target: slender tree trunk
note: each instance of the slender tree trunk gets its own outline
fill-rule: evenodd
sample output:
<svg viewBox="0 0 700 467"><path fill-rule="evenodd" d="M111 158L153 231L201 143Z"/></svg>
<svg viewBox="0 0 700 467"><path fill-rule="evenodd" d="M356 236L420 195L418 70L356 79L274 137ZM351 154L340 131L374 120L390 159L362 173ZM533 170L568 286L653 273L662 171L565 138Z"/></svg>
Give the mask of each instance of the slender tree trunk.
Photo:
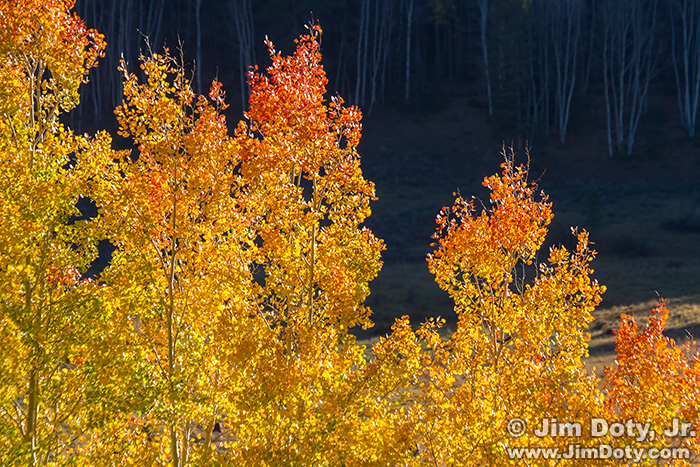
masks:
<svg viewBox="0 0 700 467"><path fill-rule="evenodd" d="M117 108L122 99L122 83L117 74L113 70L118 69L120 55L118 48L108 43L107 45L108 51L106 56L107 60L106 66L113 72L105 74L109 77L109 86L111 94L111 109ZM109 26L105 32L111 32L116 40L116 45L119 46L119 35L117 29L116 23L119 18L118 13L123 6L121 4L122 0L116 0L112 2L109 18L110 20Z"/></svg>
<svg viewBox="0 0 700 467"><path fill-rule="evenodd" d="M368 20L366 16L366 10L365 5L370 0L362 0L360 16L360 27L358 35L357 62L355 90L355 100L356 104L360 105L363 97L361 93L362 89L362 83L364 70L362 64L363 53L365 49L364 45L365 35L365 29L369 27Z"/></svg>
<svg viewBox="0 0 700 467"><path fill-rule="evenodd" d="M380 92L382 101L386 98L386 77L388 65L388 59L391 47L391 39L393 36L393 26L394 24L392 11L393 9L393 0L384 2L385 8L384 17L386 18L387 24L386 35L387 39L384 46L381 50L382 55L381 76L381 81Z"/></svg>
<svg viewBox="0 0 700 467"><path fill-rule="evenodd" d="M196 77L197 93L201 95L203 87L202 84L202 56L201 33L201 12L202 0L195 0L195 10L196 32L196 67L200 69L196 69Z"/></svg>
<svg viewBox="0 0 700 467"><path fill-rule="evenodd" d="M582 74L581 84L580 88L583 95L587 95L589 85L592 66L592 60L595 53L594 49L596 33L596 20L597 16L596 3L597 0L592 0L586 4L590 5L588 18L590 19L588 30L588 43L585 63L585 67Z"/></svg>
<svg viewBox="0 0 700 467"><path fill-rule="evenodd" d="M25 276L23 280L25 316L32 317L34 334L31 341L30 367L26 409L25 443L31 454L31 466L37 465L36 448L37 448L38 410L40 400L39 396L40 389L39 384L40 368L43 361L42 349L40 343L43 320L41 307L34 304L34 295L35 289L30 282L30 278ZM45 65L41 61L35 68L36 76L30 73L29 80L29 100L31 118L30 123L30 131L32 135L41 135L43 131L42 125L41 84ZM32 144L30 157L26 169L30 177L35 177L34 170L36 143L36 139ZM28 254L25 258L25 265L28 269L32 262Z"/></svg>
<svg viewBox="0 0 700 467"><path fill-rule="evenodd" d="M537 49L538 51L536 59L531 60L531 66L533 69L532 75L536 77L536 84L532 83L533 91L536 97L535 102L535 117L539 126L545 135L549 135L550 127L552 121L550 113L551 103L551 95L550 76L554 74L551 69L550 64L550 54L552 47L551 42L552 38L549 32L550 19L551 15L549 0L534 0L532 4L534 39L538 45Z"/></svg>
<svg viewBox="0 0 700 467"><path fill-rule="evenodd" d="M608 119L608 134L610 140L614 129L616 151L631 156L640 118L646 107L650 82L656 71L655 37L656 33L657 0L608 0L609 3L602 5L605 44L604 48L604 74L607 110L610 115ZM612 157L613 151L609 146L609 153Z"/></svg>
<svg viewBox="0 0 700 467"><path fill-rule="evenodd" d="M160 0L156 2L151 2L149 9L149 20L147 30L146 32L156 46L160 46L161 42L160 38L161 36L160 32L165 8L165 0Z"/></svg>
<svg viewBox="0 0 700 467"><path fill-rule="evenodd" d="M176 370L175 366L176 360L176 338L175 331L177 324L175 321L175 282L176 284L175 272L177 261L177 251L178 247L177 238L178 196L177 197L179 181L177 154L174 154L173 167L173 183L172 212L170 246L170 260L169 269L167 274L168 292L168 304L166 312L168 366L168 378L169 402L171 407L175 406L177 396L176 393ZM169 428L170 430L170 439L173 462L173 467L179 467L180 463L177 426L177 420L171 419Z"/></svg>
<svg viewBox="0 0 700 467"><path fill-rule="evenodd" d="M609 28L609 24L610 18L605 18L604 32L603 57L604 92L605 96L606 112L606 131L608 143L608 148L609 158L613 157L612 124L611 106L610 75L610 58L609 58L611 43L611 32Z"/></svg>
<svg viewBox="0 0 700 467"><path fill-rule="evenodd" d="M390 5L389 0L383 2L377 1L375 4L375 23L373 43L372 69L371 82L371 96L368 114L371 114L377 98L377 92L379 77L379 73L386 61L386 54L389 47L388 44L390 37L387 33L388 27L388 20L387 7ZM380 5L384 6L380 10Z"/></svg>
<svg viewBox="0 0 700 467"><path fill-rule="evenodd" d="M414 0L409 0L407 10L407 22L406 45L406 57L405 80L405 87L404 100L407 105L409 103L410 95L410 79L411 57L411 41L413 20Z"/></svg>
<svg viewBox="0 0 700 467"><path fill-rule="evenodd" d="M576 82L577 68L579 57L579 45L581 14L581 6L578 0L555 0L548 5L548 10L552 11L550 26L551 41L554 53L556 72L555 111L558 131L560 136L560 144L565 144L567 130L572 98Z"/></svg>
<svg viewBox="0 0 700 467"><path fill-rule="evenodd" d="M366 10L365 16L366 20L366 24L364 32L365 35L364 40L363 48L364 48L362 56L363 60L362 68L361 93L361 102L363 106L365 104L366 92L366 87L367 77L369 73L368 67L369 47L369 32L371 20L370 0L366 0L365 8Z"/></svg>
<svg viewBox="0 0 700 467"><path fill-rule="evenodd" d="M376 97L376 90L378 67L380 63L380 50L382 39L380 36L380 20L379 7L380 9L379 1L375 2L374 24L372 42L372 56L370 82L370 100L368 114L370 114L374 105Z"/></svg>
<svg viewBox="0 0 700 467"><path fill-rule="evenodd" d="M489 116L493 116L493 111L492 92L490 72L488 43L487 40L488 22L489 0L478 0L478 4L480 9L480 31L482 55L484 70L484 78L486 83L487 99Z"/></svg>
<svg viewBox="0 0 700 467"><path fill-rule="evenodd" d="M635 16L633 26L636 38L634 50L634 69L632 91L632 100L629 121L627 145L627 157L631 156L641 116L646 109L648 100L648 93L651 80L655 73L656 66L654 48L655 44L656 24L657 13L656 0L650 2L648 10L644 10ZM639 45L640 41L644 45Z"/></svg>
<svg viewBox="0 0 700 467"><path fill-rule="evenodd" d="M175 229L177 209L177 197L175 193L173 196L173 224L171 261L168 282L169 304L167 312L167 318L168 372L168 379L170 395L169 400L171 406L174 406L176 397L175 393L176 389L175 383L175 350L174 293L176 253L175 250ZM179 467L179 455L177 429L177 425L175 420L171 420L170 427L170 432L171 450L173 458L173 467Z"/></svg>
<svg viewBox="0 0 700 467"><path fill-rule="evenodd" d="M698 109L700 101L700 17L700 0L671 0L669 6L671 33L671 55L677 91L681 123L688 132L689 137L694 138L696 133ZM676 22L681 22L678 27Z"/></svg>
<svg viewBox="0 0 700 467"><path fill-rule="evenodd" d="M338 56L338 61L336 73L335 86L335 93L338 93L341 87L341 83L343 74L342 72L343 70L342 66L344 61L345 36L344 31L345 21L341 25L339 40L340 44Z"/></svg>
<svg viewBox="0 0 700 467"><path fill-rule="evenodd" d="M31 453L31 458L32 466L37 465L36 449L39 397L39 363L42 357L40 347L36 341L32 347L32 360L30 363L31 369L29 373L29 385L27 397L25 439L26 444ZM38 309L35 313L34 324L34 329L41 330L41 313ZM25 305L28 313L31 313L32 306L31 301L32 294L27 291ZM28 281L25 285L25 290L29 290Z"/></svg>
<svg viewBox="0 0 700 467"><path fill-rule="evenodd" d="M229 5L234 21L236 33L236 39L238 46L238 54L240 70L240 82L241 100L242 108L245 109L247 105L250 88L247 77L247 73L251 66L255 65L254 42L254 29L251 0L230 0Z"/></svg>
<svg viewBox="0 0 700 467"><path fill-rule="evenodd" d="M453 81L455 77L454 63L453 59L454 51L453 28L453 22L449 15L446 24L446 33L447 37L446 42L446 54L447 58L448 78L451 81Z"/></svg>

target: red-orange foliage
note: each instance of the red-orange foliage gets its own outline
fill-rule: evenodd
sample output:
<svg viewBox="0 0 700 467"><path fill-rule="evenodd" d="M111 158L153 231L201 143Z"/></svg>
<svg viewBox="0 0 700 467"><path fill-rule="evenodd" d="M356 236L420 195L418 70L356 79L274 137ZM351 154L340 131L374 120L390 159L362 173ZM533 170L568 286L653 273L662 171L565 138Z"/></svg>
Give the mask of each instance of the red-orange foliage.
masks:
<svg viewBox="0 0 700 467"><path fill-rule="evenodd" d="M92 139L75 137L57 118L78 103L78 89L104 48L103 38L70 12L72 0L0 0L0 338L0 462L4 465L378 465L523 465L508 454L513 447L532 446L565 450L570 443L591 447L609 438L538 436L534 429L543 417L586 424L594 417L650 422L657 436L633 441L634 447L685 447L697 451L700 443L700 358L691 345L680 347L663 335L669 311L660 303L642 330L626 315L616 336L617 364L605 370L604 392L583 363L588 354L588 327L605 288L592 279L593 250L586 231L575 231L576 248L552 247L545 262L536 260L553 216L551 203L528 178L528 166L515 166L513 153L507 155L501 173L483 180L492 195L485 207L460 196L437 217L436 249L428 258L428 267L456 304L457 329L446 338L442 318L432 319L415 331L406 316L397 320L390 335L378 339L369 357L349 330L372 326L371 312L364 304L371 280L380 272L383 244L365 226L375 185L363 177L357 146L361 136L361 112L338 97L325 100L327 79L321 63L319 26L297 39L294 53L284 57L267 41L272 63L266 72L252 71L250 109L231 137L222 113L226 106L220 82L213 83L208 97L195 95L182 64L165 52L141 60L145 81L124 69L124 101L117 111L121 135L134 141L134 154L112 152L108 134ZM97 283L81 280L80 273L94 256L97 234L108 236L118 250ZM75 221L75 202L88 191L101 210L95 222ZM518 437L507 431L514 417L528 426ZM687 420L687 433L663 432ZM563 464L562 459L538 459L536 465ZM569 464L591 465L591 460L572 460Z"/></svg>
<svg viewBox="0 0 700 467"><path fill-rule="evenodd" d="M675 447L687 447L694 453L689 460L696 459L700 442L700 361L695 342L690 342L683 346L677 345L674 340L663 335L669 314L664 302L660 301L653 310L646 326L640 330L633 316L624 315L615 336L617 357L614 365L605 369L604 388L606 392L606 409L610 418L625 421L630 419L643 423L649 423L656 436L635 442L637 446L662 448ZM674 433L673 428L677 425L687 424L686 432ZM666 465L688 465L681 460ZM648 465L657 465L651 459Z"/></svg>

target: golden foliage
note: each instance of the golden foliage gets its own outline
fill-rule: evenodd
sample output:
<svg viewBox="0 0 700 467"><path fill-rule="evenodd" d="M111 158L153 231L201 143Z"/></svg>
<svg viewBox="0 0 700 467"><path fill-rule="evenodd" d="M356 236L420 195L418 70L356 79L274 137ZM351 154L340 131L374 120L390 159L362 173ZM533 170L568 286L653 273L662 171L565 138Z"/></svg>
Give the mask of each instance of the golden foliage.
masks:
<svg viewBox="0 0 700 467"><path fill-rule="evenodd" d="M586 231L576 232L577 248L552 247L545 262L537 261L552 217L551 203L528 178L528 166L515 166L513 153L506 154L501 173L483 180L492 195L486 206L460 196L437 216L436 250L428 256L428 268L455 303L457 329L445 337L443 318L433 318L415 329L405 316L366 353L350 330L372 327L371 312L364 304L371 280L379 273L384 245L365 226L375 186L363 177L357 146L361 137L361 112L338 97L325 101L327 79L320 62L320 27L311 25L290 56L283 56L267 41L272 65L264 72L251 72L250 108L231 136L222 112L226 107L221 84L214 80L207 97L195 94L182 63L167 50L141 58L141 80L123 63L124 101L116 110L120 135L133 141L133 150L113 152L109 134L78 138L57 119L79 102L78 90L104 49L103 38L70 12L72 0L0 0L0 307L0 464L5 465L326 465L522 465L513 451L530 446L568 451L572 436L544 436L536 430L543 419L590 425L593 419L628 419L653 425L659 437L635 440L634 448L698 447L699 368L697 355L661 335L669 312L660 304L641 332L632 318L624 316L617 337L618 358L602 384L583 365L588 353L588 325L605 289L591 278L593 251ZM95 283L81 277L96 255L96 241L107 237L116 248L111 263ZM97 219L80 219L75 202L87 195L100 207ZM573 440L582 449L614 440L585 430ZM591 465L591 459L539 459L535 465ZM676 421L689 421L687 437L664 431ZM513 435L512 420L520 420L527 429Z"/></svg>
<svg viewBox="0 0 700 467"><path fill-rule="evenodd" d="M0 339L3 343L0 352L0 465L35 465L52 461L59 465L65 452L70 449L89 425L89 394L86 388L90 375L88 356L97 354L93 329L101 320L93 282L81 281L81 274L96 256L95 233L91 223L81 220L76 205L88 174L81 162L82 152L100 141L76 136L59 122L59 116L78 104L77 91L104 48L103 38L93 30L87 30L80 19L70 14L72 2L55 0L45 1L0 1L0 176L0 308Z"/></svg>

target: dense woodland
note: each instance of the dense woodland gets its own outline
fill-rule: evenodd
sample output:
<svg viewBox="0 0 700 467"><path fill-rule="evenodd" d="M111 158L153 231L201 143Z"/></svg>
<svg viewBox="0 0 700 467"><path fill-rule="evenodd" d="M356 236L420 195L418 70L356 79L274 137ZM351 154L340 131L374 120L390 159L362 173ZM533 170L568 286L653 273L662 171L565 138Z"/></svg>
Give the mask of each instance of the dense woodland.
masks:
<svg viewBox="0 0 700 467"><path fill-rule="evenodd" d="M690 137L695 137L700 101L700 0L255 0L206 1L202 0L84 0L75 6L90 27L95 27L108 37L106 57L83 92L85 103L73 123L111 117L111 111L122 101L121 80L117 70L121 56L135 69L139 56L149 45L156 52L166 45L175 50L181 41L187 61L197 70L194 79L198 91L206 90L213 77L222 81L231 101L240 113L249 92L246 75L249 66L269 64L263 38L267 34L283 53L292 49L292 42L310 21L319 22L324 30L322 47L331 89L369 113L378 105L430 105L449 98L452 90L466 83L479 90L480 101L496 126L530 140L554 137L566 144L571 115L585 110L589 95L604 96L609 156L632 156L635 138L651 94L677 95L678 118Z"/></svg>
<svg viewBox="0 0 700 467"><path fill-rule="evenodd" d="M503 151L502 172L482 178L489 197L484 203L454 192L451 202L425 220L435 240L427 256L428 270L450 301L422 323L404 313L392 320L390 331L369 343L359 342L352 330L373 328L374 316L367 304L371 283L383 268L382 252L390 246L364 224L379 193L360 165L361 112L338 97L326 98L328 80L322 63L321 26L314 25L298 38L292 52L278 53L269 39L270 65L252 72L240 91L247 117L230 127L221 83L204 84L214 36L203 18L218 16L201 5L159 4L128 17L136 2L111 3L113 30L101 24L112 44L133 45L117 87L110 74L94 75L92 90L81 86L104 53L105 37L71 12L75 0L0 0L0 297L0 466L63 466L402 466L535 465L697 465L700 451L700 356L696 341L681 344L666 336L670 312L659 298L643 329L629 313L615 319L615 360L600 373L587 366L595 311L606 289L590 267L596 253L585 229L569 229L570 245L544 246L553 218L552 202L531 178L530 166L517 164L515 150ZM584 54L555 51L585 30L583 16L580 23L533 12L531 17L580 32L552 47L498 42L496 9L485 10L484 75L458 77L454 52L433 54L440 76L419 78L428 65L431 23L436 50L451 20L420 22L438 16L411 0L402 4L362 2L357 30L324 35L331 50L334 38L359 37L352 57L350 43L337 40L336 84L369 112L377 105L413 106L462 80L481 86L494 123L503 124L503 106L516 104L520 133L534 134L537 119L546 118L546 130L564 135L565 113L574 102ZM607 9L603 72L609 122L619 122L620 103L637 102L622 118L632 129L660 65L651 53L662 41L634 42L642 23L630 22L629 34L616 38ZM137 41L127 43L131 28L154 29L152 50L183 19L194 20L194 59L186 47L134 58ZM72 117L85 127L109 116L115 103L116 130L77 134L65 123ZM255 8L228 11L238 20L238 44L255 35ZM115 246L110 264L93 279L87 272L105 240ZM79 216L80 200L92 200L99 215ZM545 94L537 94L537 76L557 77ZM93 103L69 118L81 99L80 90L93 95ZM338 5L335 17L342 32L352 13ZM239 65L262 55L252 48L239 49ZM194 80L180 53L202 66ZM120 135L133 149L116 150L111 135ZM436 314L451 309L456 317L454 328ZM579 429L555 433L557 419ZM643 3L618 11L620 22ZM538 75L538 57L553 67ZM605 160L610 165L633 166L635 161ZM433 177L440 186L453 184L451 177ZM589 88L595 84L593 61L589 62ZM533 24L505 31L537 31ZM551 56L571 58L569 69ZM425 182L433 178L409 165ZM656 17L639 9L637 19ZM524 84L533 88L530 106ZM523 79L526 62L533 78ZM673 277L668 265L659 272Z"/></svg>

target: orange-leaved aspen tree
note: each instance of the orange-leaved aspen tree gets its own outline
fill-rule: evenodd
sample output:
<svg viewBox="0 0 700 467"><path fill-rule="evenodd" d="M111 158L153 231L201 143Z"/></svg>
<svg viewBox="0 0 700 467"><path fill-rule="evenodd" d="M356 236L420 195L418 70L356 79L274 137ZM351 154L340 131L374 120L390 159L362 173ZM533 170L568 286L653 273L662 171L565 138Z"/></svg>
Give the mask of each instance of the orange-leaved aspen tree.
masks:
<svg viewBox="0 0 700 467"><path fill-rule="evenodd" d="M81 196L86 173L80 163L80 153L92 145L100 146L104 138L91 139L76 136L60 122L60 117L79 104L78 90L104 50L103 36L86 26L71 10L74 2L69 0L2 0L0 5L0 223L0 376L0 464L5 466L62 465L70 460L70 452L87 424L84 408L87 402L85 362L89 359L91 334L99 318L94 292L96 286L80 277L96 256L96 238L89 221L81 220L76 204Z"/></svg>
<svg viewBox="0 0 700 467"><path fill-rule="evenodd" d="M245 365L253 365L262 322L246 304L252 282L249 258L254 246L247 210L238 200L242 182L237 170L239 150L236 141L229 137L223 111L225 105L220 83L214 82L207 97L195 95L181 60L173 58L167 50L141 58L142 82L122 64L124 76L124 102L116 111L121 135L134 141L135 147L131 153L102 154L102 158L95 158L91 195L101 210L99 222L116 249L110 265L99 279L105 283L114 318L109 326L118 334L125 360L110 371L113 391L132 394L131 399L111 416L109 427L94 433L91 441L84 446L83 455L92 462L119 465L213 465L220 456L215 450L222 418L238 409L222 407L225 392L235 393L256 373Z"/></svg>
<svg viewBox="0 0 700 467"><path fill-rule="evenodd" d="M603 384L608 420L625 422L631 420L646 428L625 441L639 451L652 452L666 451L668 462L663 465L690 465L698 460L700 449L700 362L695 341L682 346L663 335L669 313L663 301L654 308L646 326L640 330L634 318L624 314L615 336L617 356L613 365L605 368ZM647 457L634 465L658 465L658 459Z"/></svg>
<svg viewBox="0 0 700 467"><path fill-rule="evenodd" d="M239 408L237 442L232 448L240 465L366 465L392 456L382 443L381 397L373 397L367 387L375 385L375 367L369 368L361 348L349 331L352 327L371 327L370 311L363 303L369 292L368 283L378 274L383 243L361 224L370 214L370 202L374 197L374 185L363 177L357 148L361 135L360 110L345 105L340 97L325 98L327 79L321 63L319 26L309 26L309 33L296 40L296 51L284 57L267 41L272 63L265 73L253 72L247 121L239 126L236 137L247 153L240 168L248 186L241 202L247 207L257 234L253 256L254 294L249 298L257 314L268 324L271 338L264 344L274 351L274 357L257 365L256 397L245 401L241 398L251 393L230 394L238 399L231 403Z"/></svg>
<svg viewBox="0 0 700 467"><path fill-rule="evenodd" d="M491 191L490 201L478 212L474 202L458 196L452 208L444 208L437 218L436 249L428 258L429 267L440 287L448 292L454 301L458 319L456 331L446 340L439 335L436 322L416 331L425 348L418 401L423 411L417 422L420 453L418 461L432 465L520 465L521 460L511 457L509 449L522 446L555 447L565 451L570 440L566 437L538 436L544 419L585 423L593 416L602 412L602 396L597 387L597 379L583 367L589 336L586 331L594 308L600 301L604 288L591 278L590 262L596 253L590 249L587 232L577 233L578 244L573 252L559 246L551 248L547 262L539 263L536 256L543 243L552 217L551 204L546 196L537 194L536 184L528 181L528 166L515 167L513 151L506 155L502 173L485 178L483 185ZM583 447L592 442L588 432L584 430L575 441ZM550 465L543 459L539 465Z"/></svg>

